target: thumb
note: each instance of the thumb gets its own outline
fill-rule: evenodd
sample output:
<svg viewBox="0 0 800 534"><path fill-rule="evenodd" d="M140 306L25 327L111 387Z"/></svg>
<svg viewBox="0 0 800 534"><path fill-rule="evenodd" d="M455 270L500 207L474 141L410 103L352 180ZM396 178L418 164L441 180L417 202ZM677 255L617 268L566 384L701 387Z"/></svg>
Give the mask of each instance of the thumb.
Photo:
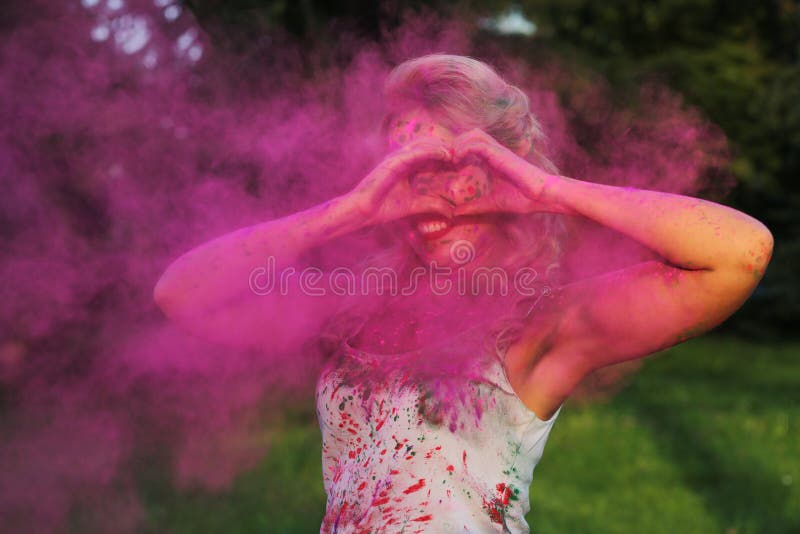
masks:
<svg viewBox="0 0 800 534"><path fill-rule="evenodd" d="M453 211L454 207L442 198L437 196L423 195L416 195L416 198L413 199L410 207L413 214L430 213L436 213L448 219L452 218L454 215Z"/></svg>
<svg viewBox="0 0 800 534"><path fill-rule="evenodd" d="M495 212L499 211L497 204L489 197L481 197L456 206L453 212L454 216L479 214Z"/></svg>

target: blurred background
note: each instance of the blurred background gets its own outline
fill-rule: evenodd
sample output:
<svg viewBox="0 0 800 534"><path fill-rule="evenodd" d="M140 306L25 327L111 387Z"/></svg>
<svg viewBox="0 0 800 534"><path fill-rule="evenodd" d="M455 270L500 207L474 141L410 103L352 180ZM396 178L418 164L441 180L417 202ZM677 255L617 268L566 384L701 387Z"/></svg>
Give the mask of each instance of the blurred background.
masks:
<svg viewBox="0 0 800 534"><path fill-rule="evenodd" d="M51 297L28 300L27 308L6 305L0 343L0 530L10 532L318 532L325 506L320 460L320 439L312 399L303 396L278 414L248 419L248 457L217 480L188 484L156 435L175 430L162 419L155 433L150 409L156 401L166 412L190 398L152 395L168 381L128 379L124 388L106 388L107 368L95 362L114 337L96 318L121 312L137 326L163 320L147 299L161 267L188 242L158 240L172 231L168 225L119 226L126 207L108 203L88 164L74 165L70 154L102 145L104 138L65 120L54 126L22 104L43 93L26 89L55 53L41 28L57 28L72 17L87 16L85 43L109 45L108 63L136 56L151 72L163 58L151 50L133 8L159 18L186 86L199 86L199 99L233 101L271 86L276 92L333 67L347 71L359 48L381 45L412 16L455 22L466 50L507 57L535 66L556 61L570 78L553 89L581 145L591 147L594 125L576 86L601 83L610 102L628 102L643 83L664 84L728 136L730 159L720 172L734 181L720 192L708 187L698 193L746 212L765 223L776 238L773 259L760 285L742 308L712 332L651 357L629 380L597 375L562 412L535 473L528 519L536 533L800 533L800 208L800 2L792 0L607 0L567 0L420 2L206 0L66 1L53 17L47 3L10 1L0 7L5 127L2 164L5 198L0 226L8 266L33 251L19 246L21 236L54 217L71 227L65 249L103 252L102 282ZM210 172L231 177L225 186L255 198L270 195L269 187L258 185L262 171L250 162L233 158L207 165ZM127 88L131 70L86 70L77 87ZM121 274L108 259L127 245L161 260ZM231 427L203 427L204 413L196 409L189 418L201 431L183 434L182 444ZM124 412L131 420L98 440L65 437L74 434L94 437L108 414L116 422ZM155 203L175 192L154 177L140 180ZM28 288L15 274L3 290L4 302L16 303ZM191 227L204 236L235 225L215 211L221 222ZM203 92L203 79L224 74L226 91ZM158 127L180 142L188 133L163 119ZM211 53L225 58L226 70L202 67ZM79 57L90 57L80 40L60 42ZM13 162L22 145L38 159L21 166ZM56 486L65 488L42 509L37 498ZM129 129L122 148L148 144ZM49 90L86 97L53 82ZM35 182L42 168L59 180ZM216 197L214 188L197 197L202 203ZM20 40L28 27L41 41ZM221 382L216 393L242 384ZM55 314L60 305L81 313ZM83 391L103 391L85 402ZM109 163L102 172L125 173ZM163 110L179 105L164 97ZM33 197L37 209L21 209ZM48 325L32 326L44 314ZM257 406L261 392L246 401ZM303 199L301 180L293 185ZM33 234L48 241L48 232Z"/></svg>

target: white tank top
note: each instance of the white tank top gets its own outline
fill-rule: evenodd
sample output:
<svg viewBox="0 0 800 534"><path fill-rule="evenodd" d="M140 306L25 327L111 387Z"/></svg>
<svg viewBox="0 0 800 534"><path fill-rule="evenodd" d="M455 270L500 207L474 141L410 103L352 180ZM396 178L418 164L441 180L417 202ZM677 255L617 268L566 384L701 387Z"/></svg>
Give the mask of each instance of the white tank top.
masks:
<svg viewBox="0 0 800 534"><path fill-rule="evenodd" d="M334 357L321 373L316 388L316 407L323 440L322 455L323 478L328 503L320 533L475 533L530 533L525 517L529 510L529 491L534 469L540 459L551 428L562 407L547 421L542 421L522 403L510 385L500 362L496 359L486 367L485 376L490 383L466 383L468 394L481 400L484 410L478 422L453 431L446 425L431 424L420 412L421 394L419 389L401 385L400 379L389 383L394 386L376 389L348 385L346 367L341 364L370 366L379 358L388 357L357 350L343 343L339 361Z"/></svg>

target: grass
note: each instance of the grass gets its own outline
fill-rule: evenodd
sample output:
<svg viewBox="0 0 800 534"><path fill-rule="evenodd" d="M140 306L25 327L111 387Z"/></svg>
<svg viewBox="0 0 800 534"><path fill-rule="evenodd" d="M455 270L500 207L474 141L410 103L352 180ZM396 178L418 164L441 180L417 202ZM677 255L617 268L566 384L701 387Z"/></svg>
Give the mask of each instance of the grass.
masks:
<svg viewBox="0 0 800 534"><path fill-rule="evenodd" d="M535 534L576 533L800 533L800 344L754 344L731 337L703 336L649 358L643 368L623 390L609 402L583 405L568 401L554 427L531 487L532 510L527 518ZM319 432L314 421L307 419L285 427L269 453L255 469L241 475L226 493L178 492L157 475L140 484L147 510L147 532L202 533L318 533L326 502L321 480Z"/></svg>

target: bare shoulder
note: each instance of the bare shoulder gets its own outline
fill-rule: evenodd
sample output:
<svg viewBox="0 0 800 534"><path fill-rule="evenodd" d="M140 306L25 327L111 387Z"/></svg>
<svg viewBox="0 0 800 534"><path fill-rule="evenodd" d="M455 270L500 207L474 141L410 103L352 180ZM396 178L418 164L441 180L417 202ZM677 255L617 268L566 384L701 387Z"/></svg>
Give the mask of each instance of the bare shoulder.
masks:
<svg viewBox="0 0 800 534"><path fill-rule="evenodd" d="M568 397L576 387L591 370L584 367L581 358L571 358L567 349L561 342L565 323L577 307L569 302L570 294L560 292L548 297L549 301L527 325L519 340L510 346L506 353L505 364L510 384L521 401L542 420L548 420Z"/></svg>
<svg viewBox="0 0 800 534"><path fill-rule="evenodd" d="M528 329L517 344L510 349L507 364L511 384L520 397L535 413L546 415L557 408L589 373L606 366L642 358L707 331L732 314L750 295L759 280L742 268L734 267L688 270L661 261L651 260L630 265L623 268L572 282L557 289L543 315L532 320Z"/></svg>

